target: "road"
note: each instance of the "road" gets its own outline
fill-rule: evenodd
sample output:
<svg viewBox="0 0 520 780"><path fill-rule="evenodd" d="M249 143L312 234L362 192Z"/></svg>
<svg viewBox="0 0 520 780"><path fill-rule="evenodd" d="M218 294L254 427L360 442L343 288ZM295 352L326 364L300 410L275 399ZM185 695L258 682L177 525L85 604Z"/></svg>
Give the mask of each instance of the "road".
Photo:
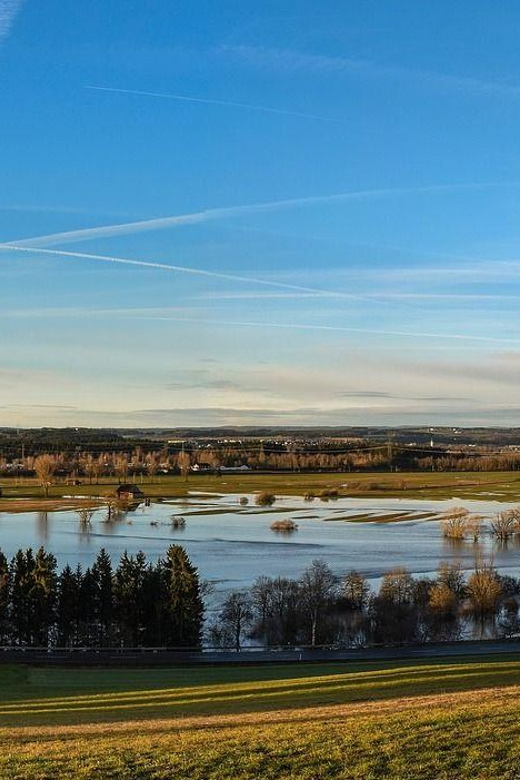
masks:
<svg viewBox="0 0 520 780"><path fill-rule="evenodd" d="M109 649L30 649L8 648L0 649L0 664L58 665L69 666L149 666L243 664L260 664L344 662L356 662L461 657L476 657L494 655L520 655L520 641L481 641L461 642L345 650L320 649L256 650L244 650L240 652L208 650L203 652L140 648L119 650Z"/></svg>

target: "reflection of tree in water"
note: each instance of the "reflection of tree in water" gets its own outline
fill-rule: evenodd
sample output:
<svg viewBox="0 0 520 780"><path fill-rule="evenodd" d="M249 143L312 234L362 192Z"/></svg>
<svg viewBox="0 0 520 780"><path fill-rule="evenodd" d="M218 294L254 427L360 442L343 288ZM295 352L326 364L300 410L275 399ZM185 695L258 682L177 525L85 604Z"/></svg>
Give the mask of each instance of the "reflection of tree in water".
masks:
<svg viewBox="0 0 520 780"><path fill-rule="evenodd" d="M138 507L140 502L124 502L117 499L108 499L106 505L106 514L103 520L102 520L104 533L109 534L113 534L118 524L125 520L128 512L135 511Z"/></svg>
<svg viewBox="0 0 520 780"><path fill-rule="evenodd" d="M46 511L38 511L37 514L37 529L38 537L41 542L45 542L48 540L49 528L48 515L50 514Z"/></svg>
<svg viewBox="0 0 520 780"><path fill-rule="evenodd" d="M184 517L180 515L170 515L171 525L174 530L184 530L186 526L186 521Z"/></svg>
<svg viewBox="0 0 520 780"><path fill-rule="evenodd" d="M79 520L79 535L80 539L86 539L89 537L91 530L91 520L96 510L94 508L82 507L75 510Z"/></svg>
<svg viewBox="0 0 520 780"><path fill-rule="evenodd" d="M518 534L507 539L493 538L492 549L493 553L505 553L510 550L520 550L520 537Z"/></svg>

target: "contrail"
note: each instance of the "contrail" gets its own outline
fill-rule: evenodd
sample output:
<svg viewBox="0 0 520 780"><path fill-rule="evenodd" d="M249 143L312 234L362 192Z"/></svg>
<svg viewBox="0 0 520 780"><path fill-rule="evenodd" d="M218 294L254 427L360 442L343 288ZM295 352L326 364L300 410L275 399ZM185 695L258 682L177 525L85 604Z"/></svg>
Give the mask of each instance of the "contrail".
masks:
<svg viewBox="0 0 520 780"><path fill-rule="evenodd" d="M283 323L244 321L228 321L196 318L163 316L151 317L145 317L145 319L154 319L166 321L196 322L214 325L222 325L234 327L245 327L276 328L300 330L311 330L356 333L371 335L442 339L463 340L520 344L520 339L515 339L481 336L475 336L460 334L432 333L368 329L298 323Z"/></svg>
<svg viewBox="0 0 520 780"><path fill-rule="evenodd" d="M337 194L305 197L288 199L245 205L208 209L196 212L117 224L44 235L0 244L0 246L41 246L70 243L170 228L183 225L203 223L243 215L274 211L304 206L347 201L351 200L446 192L503 187L516 187L520 185L519 181L505 182L462 183L434 185L415 187L387 188L351 191Z"/></svg>
<svg viewBox="0 0 520 780"><path fill-rule="evenodd" d="M251 277L206 270L197 268L165 264L152 261L136 260L125 258L53 249L47 249L10 244L0 244L0 250L8 250L29 253L50 255L54 256L94 260L109 263L165 270L167 271L220 279L237 282L267 286L281 289L313 294L328 298L341 298L351 300L360 300L365 302L370 300L361 295L325 290Z"/></svg>
<svg viewBox="0 0 520 780"><path fill-rule="evenodd" d="M236 108L301 118L312 120L351 125L352 123L341 119L288 110L265 106L231 101L193 97L183 95L136 90L86 85L85 89L107 92L119 93L193 103L211 105L230 108Z"/></svg>
<svg viewBox="0 0 520 780"><path fill-rule="evenodd" d="M147 261L54 249L42 249L5 244L0 246L0 250L8 250L29 253L94 260L109 263L157 269L231 281L241 282L315 294L327 298L339 298L374 302L371 298L353 294L330 291L250 277L181 266L174 266L151 261ZM381 336L393 336L419 338L516 344L520 344L520 339L514 339L485 336L476 336L461 334L455 334L383 330L309 324L238 321L232 321L166 316L148 316L140 318L167 321L194 322L235 327L254 327L341 332Z"/></svg>
<svg viewBox="0 0 520 780"><path fill-rule="evenodd" d="M351 333L390 337L405 337L433 339L445 339L461 341L470 341L515 344L520 344L520 339L516 339L458 334L383 330L309 324L301 323L283 323L244 321L232 321L182 317L158 316L143 316L138 319L151 319L155 320L194 323L202 323L210 325L222 325L232 327L251 327L298 330L308 330Z"/></svg>
<svg viewBox="0 0 520 780"><path fill-rule="evenodd" d="M15 18L23 3L23 0L0 0L0 43L8 36Z"/></svg>

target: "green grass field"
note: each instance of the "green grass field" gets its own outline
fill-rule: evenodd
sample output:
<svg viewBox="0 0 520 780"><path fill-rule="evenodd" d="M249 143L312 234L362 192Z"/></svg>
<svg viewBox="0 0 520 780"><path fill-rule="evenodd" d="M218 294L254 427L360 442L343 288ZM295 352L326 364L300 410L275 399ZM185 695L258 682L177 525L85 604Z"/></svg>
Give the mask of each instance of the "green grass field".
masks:
<svg viewBox="0 0 520 780"><path fill-rule="evenodd" d="M245 780L251 778L321 780L326 778L447 780L454 778L465 780L518 778L520 754L520 658L483 659L430 662L257 666L151 669L69 669L18 667L0 667L0 777L5 779L118 778L129 780L166 780L180 778Z"/></svg>
<svg viewBox="0 0 520 780"><path fill-rule="evenodd" d="M403 473L265 473L255 473L225 474L220 477L212 475L191 475L187 482L181 476L156 476L152 482L138 479L137 483L145 494L153 498L180 498L186 496L190 490L211 494L251 494L265 491L280 496L295 495L301 497L312 492L318 497L321 491L331 489L337 490L340 496L383 498L392 497L415 499L491 499L501 501L520 501L520 472ZM0 511L32 510L46 507L51 510L62 506L70 506L76 496L106 496L115 491L117 480L101 480L100 484L72 486L57 482L50 487L48 501L42 500L42 491L34 479L3 478L0 482L4 495L0 500Z"/></svg>

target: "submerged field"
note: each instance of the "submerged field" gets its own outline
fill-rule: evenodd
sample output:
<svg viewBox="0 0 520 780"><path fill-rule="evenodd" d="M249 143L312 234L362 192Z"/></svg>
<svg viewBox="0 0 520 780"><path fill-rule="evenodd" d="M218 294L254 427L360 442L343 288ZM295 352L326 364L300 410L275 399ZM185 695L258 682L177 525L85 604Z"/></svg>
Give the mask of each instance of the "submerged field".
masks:
<svg viewBox="0 0 520 780"><path fill-rule="evenodd" d="M402 498L411 499L450 499L456 497L461 500L493 499L499 501L520 501L520 472L451 472L433 473L429 472L313 473L270 473L246 472L242 473L225 473L221 476L203 474L191 475L187 481L181 476L156 476L153 481L135 479L141 490L153 500L184 497L193 491L210 494L248 494L267 492L280 496L304 496L313 493L318 500L323 492L335 491L342 497ZM118 483L116 479L105 479L90 485L86 479L81 485L67 485L63 482L50 485L48 498L44 498L41 488L33 478L1 478L0 485L3 494L0 498L0 511L37 511L41 509L52 511L91 503L95 504L114 493Z"/></svg>
<svg viewBox="0 0 520 780"><path fill-rule="evenodd" d="M251 778L301 778L308 780L331 778L380 779L517 778L520 755L520 661L516 658L484 661L428 662L339 665L106 670L94 669L0 668L0 776L7 779L84 778L166 779L181 778L245 780Z"/></svg>

